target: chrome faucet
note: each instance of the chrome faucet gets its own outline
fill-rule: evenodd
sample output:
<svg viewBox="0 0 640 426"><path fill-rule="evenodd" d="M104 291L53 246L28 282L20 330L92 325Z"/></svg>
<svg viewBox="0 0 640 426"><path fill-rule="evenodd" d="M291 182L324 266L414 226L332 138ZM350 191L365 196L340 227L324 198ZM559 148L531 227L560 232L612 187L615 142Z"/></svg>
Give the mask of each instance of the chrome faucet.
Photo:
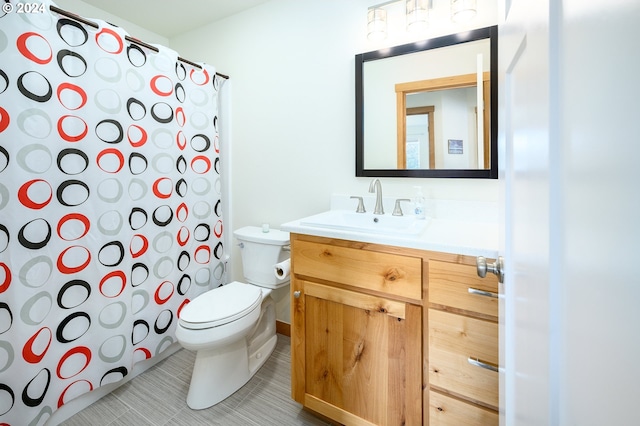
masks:
<svg viewBox="0 0 640 426"><path fill-rule="evenodd" d="M384 210L382 200L382 186L380 181L376 177L370 184L369 189L369 193L373 193L376 192L376 202L373 214L380 215L384 215Z"/></svg>

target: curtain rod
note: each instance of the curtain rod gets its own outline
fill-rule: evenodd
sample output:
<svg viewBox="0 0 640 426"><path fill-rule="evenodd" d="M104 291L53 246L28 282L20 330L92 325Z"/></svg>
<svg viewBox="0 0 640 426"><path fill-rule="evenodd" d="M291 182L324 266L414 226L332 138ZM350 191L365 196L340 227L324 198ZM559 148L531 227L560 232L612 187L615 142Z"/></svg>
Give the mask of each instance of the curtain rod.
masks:
<svg viewBox="0 0 640 426"><path fill-rule="evenodd" d="M94 28L99 28L99 25L91 21L69 12L52 5L50 5L50 10L53 12L64 16L77 21ZM140 45L157 53L159 50L158 48L140 40L134 38L127 35L124 38L128 41ZM180 57L176 58L180 61L190 65L199 69L202 69L202 66L198 64ZM229 76L216 72L216 75L220 77L225 79L229 79Z"/></svg>

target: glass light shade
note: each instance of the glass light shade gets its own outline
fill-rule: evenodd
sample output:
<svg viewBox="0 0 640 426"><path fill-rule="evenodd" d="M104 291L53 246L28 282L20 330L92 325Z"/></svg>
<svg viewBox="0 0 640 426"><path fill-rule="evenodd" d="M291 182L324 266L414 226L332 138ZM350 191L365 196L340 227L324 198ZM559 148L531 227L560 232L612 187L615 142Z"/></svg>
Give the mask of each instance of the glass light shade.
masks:
<svg viewBox="0 0 640 426"><path fill-rule="evenodd" d="M477 14L476 0L451 0L451 17L452 21L458 23L467 22L473 18Z"/></svg>
<svg viewBox="0 0 640 426"><path fill-rule="evenodd" d="M387 32L387 13L385 9L379 8L369 9L367 15L367 20L368 22L367 27L368 39L373 41L380 40L386 38Z"/></svg>
<svg viewBox="0 0 640 426"><path fill-rule="evenodd" d="M410 32L418 32L426 29L428 25L428 19L429 15L428 6L429 0L406 0L406 29Z"/></svg>

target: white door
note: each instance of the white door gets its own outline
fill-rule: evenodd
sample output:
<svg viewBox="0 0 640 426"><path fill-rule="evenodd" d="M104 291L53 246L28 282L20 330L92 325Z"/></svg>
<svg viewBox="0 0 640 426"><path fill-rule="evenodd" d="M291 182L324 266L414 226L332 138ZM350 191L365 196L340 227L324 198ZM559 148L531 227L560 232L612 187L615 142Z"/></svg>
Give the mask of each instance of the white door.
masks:
<svg viewBox="0 0 640 426"><path fill-rule="evenodd" d="M636 0L615 0L608 2L577 0L501 0L505 23L500 26L500 149L503 160L505 205L505 283L502 290L501 366L504 372L501 387L501 425L640 425L640 360L640 281L638 255L640 251L640 49L640 2Z"/></svg>
<svg viewBox="0 0 640 426"><path fill-rule="evenodd" d="M548 398L550 368L548 356L551 343L549 339L550 286L549 259L550 254L549 223L550 178L549 173L549 126L549 30L547 17L549 1L514 0L506 11L505 24L499 27L500 96L503 113L499 122L505 173L506 228L505 237L505 280L501 311L504 322L501 328L501 363L505 373L501 382L502 425L546 425L549 411Z"/></svg>

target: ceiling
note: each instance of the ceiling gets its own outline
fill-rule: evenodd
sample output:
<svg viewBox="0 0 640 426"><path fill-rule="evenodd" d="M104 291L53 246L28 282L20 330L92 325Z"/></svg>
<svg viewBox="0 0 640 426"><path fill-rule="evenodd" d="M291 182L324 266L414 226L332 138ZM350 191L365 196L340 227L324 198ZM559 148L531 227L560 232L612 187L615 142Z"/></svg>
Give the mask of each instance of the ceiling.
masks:
<svg viewBox="0 0 640 426"><path fill-rule="evenodd" d="M139 0L81 0L86 3L101 9L164 37L170 38L253 7L268 1L267 0Z"/></svg>

